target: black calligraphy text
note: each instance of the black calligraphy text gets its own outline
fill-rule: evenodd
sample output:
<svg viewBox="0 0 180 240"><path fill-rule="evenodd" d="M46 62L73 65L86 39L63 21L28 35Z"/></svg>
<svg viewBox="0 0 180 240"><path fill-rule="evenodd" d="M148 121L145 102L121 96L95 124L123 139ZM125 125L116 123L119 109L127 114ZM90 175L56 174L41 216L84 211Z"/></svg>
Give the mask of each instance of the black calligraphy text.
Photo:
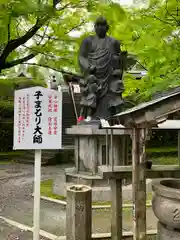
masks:
<svg viewBox="0 0 180 240"><path fill-rule="evenodd" d="M35 110L34 115L35 113L35 123L36 125L34 129L33 138L33 143L36 143L41 144L43 141L43 134L41 125L42 115L42 101L40 99L43 95L41 91L36 91L34 95L36 97L36 101L34 103Z"/></svg>

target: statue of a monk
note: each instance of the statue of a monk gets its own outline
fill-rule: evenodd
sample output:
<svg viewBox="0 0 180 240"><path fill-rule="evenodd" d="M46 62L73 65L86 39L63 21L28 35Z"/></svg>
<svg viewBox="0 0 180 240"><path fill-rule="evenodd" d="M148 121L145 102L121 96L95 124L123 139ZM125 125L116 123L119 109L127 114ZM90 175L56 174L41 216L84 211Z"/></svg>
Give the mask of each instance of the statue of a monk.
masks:
<svg viewBox="0 0 180 240"><path fill-rule="evenodd" d="M94 26L96 35L85 38L82 43L80 48L79 55L79 63L81 70L83 74L83 79L81 79L80 84L82 96L81 101L81 109L79 121L86 119L85 120L87 121L99 119L105 119L115 114L121 110L124 103L122 97L122 93L124 89L122 80L123 72L122 53L120 49L120 42L117 40L107 35L109 27L107 20L103 17L98 17L96 21Z"/></svg>

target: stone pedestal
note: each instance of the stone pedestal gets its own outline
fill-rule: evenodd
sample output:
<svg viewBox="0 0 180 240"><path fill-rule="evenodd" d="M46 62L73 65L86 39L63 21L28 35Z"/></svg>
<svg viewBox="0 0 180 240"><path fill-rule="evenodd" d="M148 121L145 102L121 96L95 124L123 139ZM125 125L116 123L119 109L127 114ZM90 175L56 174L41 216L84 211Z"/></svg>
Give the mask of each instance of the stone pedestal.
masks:
<svg viewBox="0 0 180 240"><path fill-rule="evenodd" d="M67 240L91 240L92 226L92 211L91 207L92 203L92 196L91 194L92 192L90 187L81 185L74 185L72 186L67 188L67 197L66 218L66 232Z"/></svg>
<svg viewBox="0 0 180 240"><path fill-rule="evenodd" d="M103 129L99 129L96 125L89 126L78 125L80 126L74 126L66 130L68 135L69 133L75 140L75 167L70 169L65 169L65 175L57 177L54 182L54 193L61 195L66 196L66 186L73 184L84 184L92 187L92 197L93 201L111 201L110 188L108 180L103 180L98 174L98 166L105 165L109 165L112 154L114 159L114 165L126 165L128 156L127 151L127 146L125 146L125 138L129 138L127 131L122 129L113 130L113 146L111 152L110 145L110 130L108 130L108 138L107 135L107 130ZM106 149L106 142L108 147Z"/></svg>
<svg viewBox="0 0 180 240"><path fill-rule="evenodd" d="M159 221L158 226L158 239L161 240L179 240L180 238L180 180L178 179L165 179L163 180L156 180L152 182L152 188L155 194L154 195L152 202L152 207L155 214Z"/></svg>
<svg viewBox="0 0 180 240"><path fill-rule="evenodd" d="M180 238L180 230L169 228L162 224L163 223L158 222L158 238L156 239L161 240L179 240Z"/></svg>
<svg viewBox="0 0 180 240"><path fill-rule="evenodd" d="M67 134L72 135L75 139L75 160L76 172L78 173L80 172L93 175L97 174L97 167L101 165L105 165L110 163L106 163L106 159L110 159L112 154L110 150L110 141L109 136L107 144L109 149L106 149L106 140L107 142L106 135L108 130L108 137L110 134L110 130L100 129L95 126L81 125L79 126L74 126L71 128L67 129ZM124 160L123 151L124 145L123 147L124 138L128 136L128 131L121 129L117 130L113 130L113 148L112 148L114 160L114 165L123 165ZM106 151L109 154L106 157Z"/></svg>

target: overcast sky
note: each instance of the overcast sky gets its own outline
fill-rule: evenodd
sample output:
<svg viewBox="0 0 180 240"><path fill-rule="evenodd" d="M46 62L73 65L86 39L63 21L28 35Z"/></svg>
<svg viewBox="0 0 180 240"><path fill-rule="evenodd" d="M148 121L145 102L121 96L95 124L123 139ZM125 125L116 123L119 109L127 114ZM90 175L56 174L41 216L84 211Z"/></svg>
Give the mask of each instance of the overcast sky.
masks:
<svg viewBox="0 0 180 240"><path fill-rule="evenodd" d="M129 5L133 3L133 0L116 0L116 1L121 3L122 4Z"/></svg>

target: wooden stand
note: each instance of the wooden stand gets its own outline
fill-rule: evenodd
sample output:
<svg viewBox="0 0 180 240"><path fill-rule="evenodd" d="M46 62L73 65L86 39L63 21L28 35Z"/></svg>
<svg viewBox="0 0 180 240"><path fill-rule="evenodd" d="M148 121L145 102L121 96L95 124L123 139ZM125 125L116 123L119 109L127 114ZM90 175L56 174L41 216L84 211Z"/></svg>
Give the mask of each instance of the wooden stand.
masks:
<svg viewBox="0 0 180 240"><path fill-rule="evenodd" d="M132 108L118 114L112 117L112 119L123 125L123 129L127 129L131 131L133 147L132 154L132 167L128 166L103 166L99 167L99 173L103 178L114 179L114 181L118 179L126 179L132 176L133 200L134 207L133 212L134 227L133 236L133 240L146 240L146 178L172 178L179 178L180 170L180 150L178 156L179 161L178 166L152 166L152 169L146 169L145 154L145 146L147 130L146 128L159 128L159 124L167 120L170 115L179 112L180 108L180 89L178 88L169 92L146 103L140 104ZM118 215L121 216L122 212L120 214L118 205L116 202L116 210L112 202L112 207L116 213L114 216ZM114 191L114 185L111 185L112 195L114 194L116 199L116 194L115 194L118 189L118 186ZM180 149L180 133L178 133L178 149ZM116 229L119 226L116 226L112 237L115 239ZM119 224L117 218L112 225ZM122 235L117 238L122 240ZM111 126L111 118L109 122ZM113 127L109 127L112 131ZM121 129L121 126L118 127ZM179 130L179 127L176 128Z"/></svg>
<svg viewBox="0 0 180 240"><path fill-rule="evenodd" d="M132 184L133 192L133 222L134 220L133 239L136 240L146 240L146 178L152 178L150 179L159 178L179 178L180 170L179 166L172 165L172 166L163 165L159 165L152 166L152 169L146 169L145 160L145 146L147 135L147 129L143 129L134 128L132 131L132 140L133 144L132 155L133 155L132 162L132 166L110 166L112 165L105 166L101 166L98 168L100 176L104 179L110 179L112 195L112 224L111 222L112 230L112 240L122 240L122 180L132 178L133 180Z"/></svg>
<svg viewBox="0 0 180 240"><path fill-rule="evenodd" d="M66 233L67 240L91 240L92 228L92 208L91 210L92 204L92 191L90 187L82 185L75 185L68 188L67 189L67 197L66 218L66 229L67 235Z"/></svg>
<svg viewBox="0 0 180 240"><path fill-rule="evenodd" d="M180 130L178 130L178 163L180 167Z"/></svg>
<svg viewBox="0 0 180 240"><path fill-rule="evenodd" d="M122 240L122 180L118 179L113 179L111 180L110 180L112 195L111 212L111 228L112 240Z"/></svg>
<svg viewBox="0 0 180 240"><path fill-rule="evenodd" d="M132 151L132 179L133 201L133 211L134 231L134 235L133 239L136 240L145 240L146 238L146 178L145 157L145 144L146 130L144 129L140 129L134 128L132 134L132 144L133 142Z"/></svg>

